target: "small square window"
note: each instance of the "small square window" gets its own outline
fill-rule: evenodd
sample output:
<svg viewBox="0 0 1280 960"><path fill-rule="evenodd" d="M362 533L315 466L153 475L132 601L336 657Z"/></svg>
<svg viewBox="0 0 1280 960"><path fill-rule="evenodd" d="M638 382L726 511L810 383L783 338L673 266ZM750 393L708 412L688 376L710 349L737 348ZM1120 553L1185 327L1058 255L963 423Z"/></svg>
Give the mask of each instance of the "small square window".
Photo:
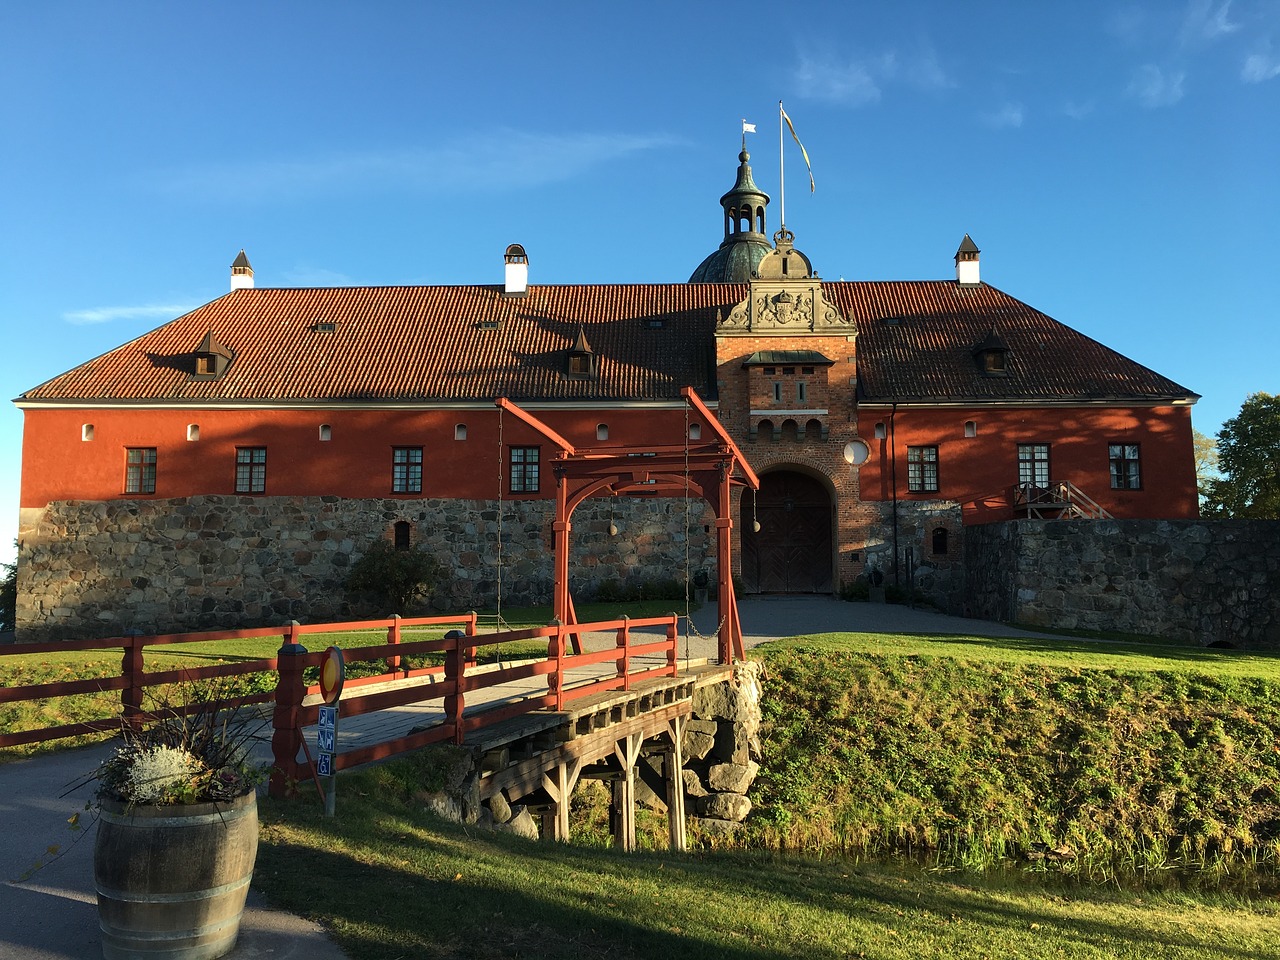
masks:
<svg viewBox="0 0 1280 960"><path fill-rule="evenodd" d="M512 493L536 493L539 489L540 448L536 446L510 447L510 489Z"/></svg>
<svg viewBox="0 0 1280 960"><path fill-rule="evenodd" d="M128 448L126 454L126 470L125 493L154 494L156 487L156 471L157 453L156 448Z"/></svg>
<svg viewBox="0 0 1280 960"><path fill-rule="evenodd" d="M1141 488L1140 451L1138 444L1113 443L1108 445L1111 488L1136 490Z"/></svg>

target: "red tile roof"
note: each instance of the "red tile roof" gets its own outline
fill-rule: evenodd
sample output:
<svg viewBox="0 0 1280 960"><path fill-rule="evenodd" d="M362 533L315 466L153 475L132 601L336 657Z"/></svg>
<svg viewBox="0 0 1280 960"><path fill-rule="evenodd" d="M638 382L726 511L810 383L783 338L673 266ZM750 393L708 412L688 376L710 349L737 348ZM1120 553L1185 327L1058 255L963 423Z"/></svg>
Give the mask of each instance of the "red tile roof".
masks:
<svg viewBox="0 0 1280 960"><path fill-rule="evenodd" d="M236 290L26 392L21 400L92 401L253 402L490 400L501 394L517 400L676 400L682 386L693 385L703 397L715 397L713 333L717 311L726 314L747 295L747 284L533 285L525 297L506 297L498 286L374 287ZM1165 399L1195 397L1191 392L988 285L961 288L953 281L891 282L824 282L827 297L858 324L859 391L863 400L960 399ZM217 379L193 379L195 350L211 331L235 356L226 374ZM971 352L994 329L1008 346L1008 377L983 376ZM597 379L568 379L566 359L581 326L598 359Z"/></svg>

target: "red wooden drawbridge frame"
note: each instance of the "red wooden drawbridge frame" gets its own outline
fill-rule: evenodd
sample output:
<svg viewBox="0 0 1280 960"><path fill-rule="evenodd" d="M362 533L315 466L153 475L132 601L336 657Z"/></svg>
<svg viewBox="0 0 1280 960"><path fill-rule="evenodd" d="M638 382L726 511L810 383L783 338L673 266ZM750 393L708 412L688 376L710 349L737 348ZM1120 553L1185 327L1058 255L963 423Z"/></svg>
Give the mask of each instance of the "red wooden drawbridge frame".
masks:
<svg viewBox="0 0 1280 960"><path fill-rule="evenodd" d="M591 497L628 495L683 496L697 495L711 505L716 516L717 548L718 656L723 664L745 656L731 569L732 489L741 485L757 490L760 482L742 452L692 388L686 387L681 392L689 408L698 413L713 436L705 440L691 441L685 428L683 444L640 447L578 448L553 429L503 396L494 403L538 432L559 450L550 463L556 481L556 510L554 524L554 579L553 616L565 624L578 623L569 589L569 566L571 518L576 507Z"/></svg>

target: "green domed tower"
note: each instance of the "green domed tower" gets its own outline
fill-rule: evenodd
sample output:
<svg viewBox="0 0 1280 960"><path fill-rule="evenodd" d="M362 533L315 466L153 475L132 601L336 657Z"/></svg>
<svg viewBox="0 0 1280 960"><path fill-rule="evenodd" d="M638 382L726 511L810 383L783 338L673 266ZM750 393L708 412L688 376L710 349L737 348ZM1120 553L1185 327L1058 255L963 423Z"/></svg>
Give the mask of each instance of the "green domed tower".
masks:
<svg viewBox="0 0 1280 960"><path fill-rule="evenodd" d="M772 249L767 237L765 215L769 197L754 182L749 161L750 157L744 145L739 157L740 162L735 186L720 199L724 214L724 239L719 248L702 261L690 277L689 283L746 282L753 278L756 268L763 257Z"/></svg>

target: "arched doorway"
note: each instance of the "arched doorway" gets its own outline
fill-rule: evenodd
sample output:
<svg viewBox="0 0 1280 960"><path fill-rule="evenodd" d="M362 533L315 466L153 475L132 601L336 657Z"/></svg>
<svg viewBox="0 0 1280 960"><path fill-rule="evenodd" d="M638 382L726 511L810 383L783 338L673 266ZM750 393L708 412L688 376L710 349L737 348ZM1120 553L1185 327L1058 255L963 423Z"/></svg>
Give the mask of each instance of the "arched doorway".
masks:
<svg viewBox="0 0 1280 960"><path fill-rule="evenodd" d="M819 480L798 472L783 470L762 475L754 506L751 491L744 491L740 499L741 573L745 593L832 593L832 501L827 489ZM753 530L753 517L761 525L758 533Z"/></svg>

